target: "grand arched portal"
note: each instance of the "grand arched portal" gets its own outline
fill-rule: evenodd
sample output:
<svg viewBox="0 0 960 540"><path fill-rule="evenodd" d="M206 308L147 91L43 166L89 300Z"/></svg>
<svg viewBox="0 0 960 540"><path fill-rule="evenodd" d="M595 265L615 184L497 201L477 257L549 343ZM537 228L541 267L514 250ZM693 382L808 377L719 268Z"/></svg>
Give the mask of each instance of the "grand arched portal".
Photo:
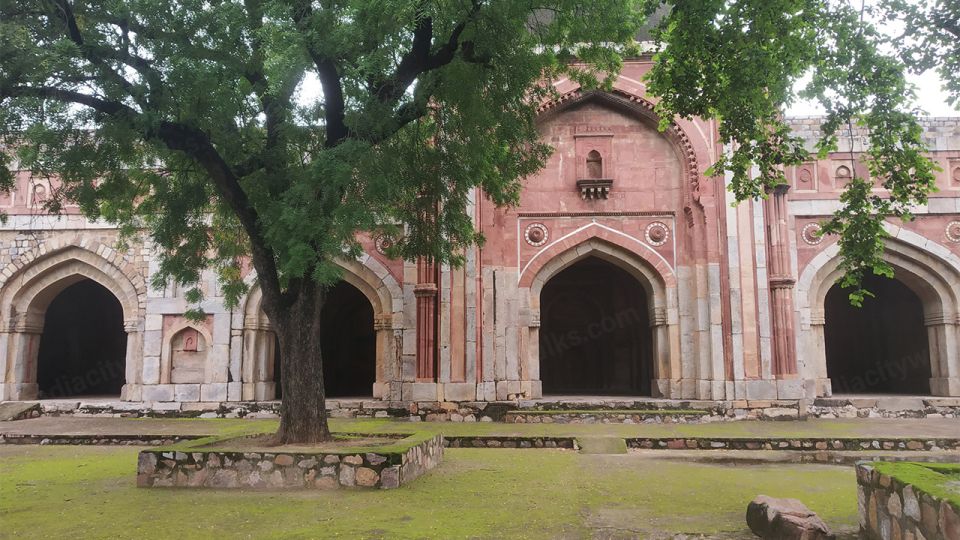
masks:
<svg viewBox="0 0 960 540"><path fill-rule="evenodd" d="M864 286L876 295L872 298L867 298L861 308L851 305L848 296L849 291L836 284L827 293L825 301L825 345L827 372L834 393L880 393L929 394L931 374L927 330L924 325L923 304L914 292L898 280L870 275L864 279Z"/></svg>
<svg viewBox="0 0 960 540"><path fill-rule="evenodd" d="M71 396L119 396L125 380L126 335L121 304L109 290L91 279L84 279L67 287L52 300L46 310L38 354L37 379L40 398L53 398Z"/></svg>
<svg viewBox="0 0 960 540"><path fill-rule="evenodd" d="M544 394L649 395L652 375L652 343L646 292L637 279L619 267L596 257L587 257L569 266L551 278L543 287L540 298L541 322L539 337L540 373Z"/></svg>

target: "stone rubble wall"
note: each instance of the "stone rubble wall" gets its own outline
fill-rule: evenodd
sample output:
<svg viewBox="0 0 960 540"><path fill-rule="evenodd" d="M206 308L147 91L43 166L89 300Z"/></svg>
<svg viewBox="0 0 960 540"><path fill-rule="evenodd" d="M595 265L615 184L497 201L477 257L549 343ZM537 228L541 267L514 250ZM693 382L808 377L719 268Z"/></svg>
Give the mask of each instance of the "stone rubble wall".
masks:
<svg viewBox="0 0 960 540"><path fill-rule="evenodd" d="M330 418L392 418L416 421L485 422L583 424L606 423L705 423L735 420L801 420L812 418L960 418L960 398L931 397L927 398L821 398L813 401L801 400L722 401L614 400L563 403L530 401L496 402L426 402L367 400L327 400ZM264 418L279 418L280 401L240 402L116 402L57 400L38 402L43 415L139 417ZM687 413L678 415L676 409Z"/></svg>
<svg viewBox="0 0 960 540"><path fill-rule="evenodd" d="M443 436L437 435L402 452L392 453L367 452L357 454L281 452L234 452L213 450L183 451L158 449L142 451L138 457L137 487L194 487L272 489L285 488L334 489L349 487L392 489L408 483L439 464L443 456Z"/></svg>
<svg viewBox="0 0 960 540"><path fill-rule="evenodd" d="M724 437L667 438L659 437L626 438L628 448L647 449L680 450L779 450L821 452L836 451L927 451L960 450L960 438L938 438L932 439L910 438L812 438L746 437L729 438Z"/></svg>
<svg viewBox="0 0 960 540"><path fill-rule="evenodd" d="M943 539L950 540L960 538L960 509L921 490L917 486L909 485L876 470L867 462L857 463L858 500L861 537L871 540L917 539L936 540Z"/></svg>

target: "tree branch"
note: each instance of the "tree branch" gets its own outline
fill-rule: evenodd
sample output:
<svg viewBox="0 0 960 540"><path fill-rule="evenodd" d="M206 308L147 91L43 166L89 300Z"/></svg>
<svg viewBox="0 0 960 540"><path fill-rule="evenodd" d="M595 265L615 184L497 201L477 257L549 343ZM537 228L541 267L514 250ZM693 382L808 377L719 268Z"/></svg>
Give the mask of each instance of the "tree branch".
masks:
<svg viewBox="0 0 960 540"><path fill-rule="evenodd" d="M336 64L333 60L321 54L312 43L312 21L313 11L309 0L297 2L292 14L297 29L303 36L307 51L316 68L323 92L326 130L326 137L325 146L329 148L337 145L350 134L345 123L345 103L342 85Z"/></svg>
<svg viewBox="0 0 960 540"><path fill-rule="evenodd" d="M261 229L258 215L234 173L216 149L206 134L199 129L173 122L161 121L158 125L140 129L144 140L153 140L163 143L168 149L185 153L203 166L221 197L235 213L250 239L253 263L258 272L258 277L265 294L271 294L274 299L282 299L278 272L272 251L269 247ZM142 115L132 108L117 101L111 101L69 90L49 87L32 87L14 86L0 89L0 100L10 97L37 97L86 106L102 113L134 123L142 119Z"/></svg>

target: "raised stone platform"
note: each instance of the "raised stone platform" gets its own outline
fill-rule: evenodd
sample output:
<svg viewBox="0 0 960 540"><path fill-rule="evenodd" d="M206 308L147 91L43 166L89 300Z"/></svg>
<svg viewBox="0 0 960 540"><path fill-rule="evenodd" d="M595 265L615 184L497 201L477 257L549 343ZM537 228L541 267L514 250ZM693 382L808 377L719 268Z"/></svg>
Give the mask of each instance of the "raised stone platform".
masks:
<svg viewBox="0 0 960 540"><path fill-rule="evenodd" d="M410 482L439 464L443 456L443 436L438 434L404 434L393 437L381 433L376 437L392 439L388 445L311 451L301 448L295 450L267 449L230 450L239 438L207 438L167 447L141 451L139 455L137 482L138 487L190 487L268 489L333 489L354 487L392 489ZM227 448L211 448L216 442Z"/></svg>
<svg viewBox="0 0 960 540"><path fill-rule="evenodd" d="M960 464L862 462L857 464L858 500L861 537L872 540L889 540L905 538L950 539L960 538Z"/></svg>
<svg viewBox="0 0 960 540"><path fill-rule="evenodd" d="M850 395L808 400L746 400L724 401L684 400L598 396L551 396L543 399L487 402L411 402L387 401L364 398L327 400L328 410L331 418L396 418L417 421L448 421L457 422L500 421L520 423L704 423L734 420L801 420L812 418L960 418L960 397ZM279 418L279 401L224 402L134 402L111 399L59 399L30 402L9 402L20 404L37 404L42 415L109 416L126 417Z"/></svg>

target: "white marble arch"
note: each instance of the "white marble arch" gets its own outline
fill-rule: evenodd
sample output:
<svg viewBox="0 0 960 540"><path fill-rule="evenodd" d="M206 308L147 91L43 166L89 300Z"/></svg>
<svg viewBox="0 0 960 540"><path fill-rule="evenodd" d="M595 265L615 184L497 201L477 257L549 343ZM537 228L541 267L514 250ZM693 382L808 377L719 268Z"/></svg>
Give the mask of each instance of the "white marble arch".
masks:
<svg viewBox="0 0 960 540"><path fill-rule="evenodd" d="M403 349L394 336L394 331L403 329L403 297L401 287L381 262L367 254L355 259L337 259L336 263L342 268L341 279L355 287L369 300L374 312L374 325L376 332L376 381L372 389L373 398L399 399L400 366L397 352ZM242 385L241 396L243 400L275 400L276 392L274 372L275 336L269 320L262 308L262 292L256 281L255 272L246 278L251 288L243 304L241 381Z"/></svg>
<svg viewBox="0 0 960 540"><path fill-rule="evenodd" d="M919 297L923 305L924 321L928 334L931 368L930 390L933 396L960 396L960 258L942 246L918 234L888 222L884 226L890 236L885 242L884 259L894 267L896 277ZM797 345L798 368L802 378L817 380L817 395L831 395L832 391L827 374L824 334L825 317L824 304L827 293L842 276L838 244L833 244L814 257L801 274L796 287L797 314L799 325Z"/></svg>
<svg viewBox="0 0 960 540"><path fill-rule="evenodd" d="M116 256L108 258L79 245L69 244L50 248L36 254L28 254L26 263L21 265L4 280L0 292L0 351L4 351L0 363L0 375L3 383L0 387L0 400L29 400L38 398L37 369L39 343L43 330L46 310L55 297L66 288L85 279L91 279L110 291L120 303L127 337L125 368L125 382L121 395L125 399L139 382L142 360L142 322L145 299L145 288L137 285L120 267Z"/></svg>
<svg viewBox="0 0 960 540"><path fill-rule="evenodd" d="M543 286L554 276L575 263L592 256L617 266L636 278L646 292L653 345L653 358L652 391L655 397L670 396L676 381L680 376L680 333L676 278L664 265L655 268L649 257L619 245L591 235L574 246L552 255L545 264L537 270L532 279L521 281L521 297L526 297L530 315L527 334L521 354L526 360L525 370L530 380L536 383L536 398L541 396L539 354L540 298Z"/></svg>

